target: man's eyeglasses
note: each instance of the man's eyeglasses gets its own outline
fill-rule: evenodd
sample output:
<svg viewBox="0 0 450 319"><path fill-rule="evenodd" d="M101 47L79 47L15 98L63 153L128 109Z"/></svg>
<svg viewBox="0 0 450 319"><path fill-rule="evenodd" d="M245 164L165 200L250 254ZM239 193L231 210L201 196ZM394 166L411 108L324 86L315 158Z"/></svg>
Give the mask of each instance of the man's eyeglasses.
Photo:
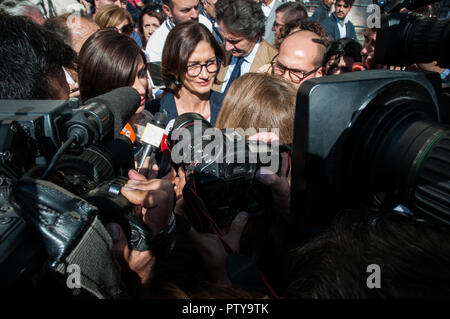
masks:
<svg viewBox="0 0 450 319"><path fill-rule="evenodd" d="M193 63L186 66L186 71L189 76L193 77L197 77L202 71L203 67L206 67L207 72L209 73L213 73L217 72L218 68L218 59L216 58L208 61L204 64L197 63Z"/></svg>
<svg viewBox="0 0 450 319"><path fill-rule="evenodd" d="M312 70L307 72L299 70L288 68L280 64L275 59L279 56L277 55L272 59L271 63L272 75L276 75L283 76L287 71L288 73L291 81L294 83L298 84L307 77L315 72L316 72L322 67L320 66L319 66Z"/></svg>

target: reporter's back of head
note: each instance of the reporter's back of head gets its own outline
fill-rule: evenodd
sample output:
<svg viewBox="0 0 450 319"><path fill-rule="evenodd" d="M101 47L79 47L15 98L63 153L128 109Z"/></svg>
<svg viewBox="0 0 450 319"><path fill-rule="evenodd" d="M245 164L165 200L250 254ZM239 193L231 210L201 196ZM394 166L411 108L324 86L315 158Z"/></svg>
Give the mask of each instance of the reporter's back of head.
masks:
<svg viewBox="0 0 450 319"><path fill-rule="evenodd" d="M354 215L348 212L342 215L329 232L294 250L289 264L287 281L290 285L283 295L287 298L341 298L345 299L388 298L450 298L450 233L448 227L432 225L421 220L392 211L373 213L358 212Z"/></svg>
<svg viewBox="0 0 450 319"><path fill-rule="evenodd" d="M295 109L296 91L295 87L288 82L281 78L272 76L264 73L248 73L238 78L231 86L225 97L216 123L216 127L221 128L241 128L245 130L252 128L258 130L262 128L270 130L275 128L279 129L280 144L292 144Z"/></svg>
<svg viewBox="0 0 450 319"><path fill-rule="evenodd" d="M65 78L63 67L73 68L76 60L76 53L56 34L33 22L27 17L13 16L0 12L0 99L67 99L69 95L69 87Z"/></svg>

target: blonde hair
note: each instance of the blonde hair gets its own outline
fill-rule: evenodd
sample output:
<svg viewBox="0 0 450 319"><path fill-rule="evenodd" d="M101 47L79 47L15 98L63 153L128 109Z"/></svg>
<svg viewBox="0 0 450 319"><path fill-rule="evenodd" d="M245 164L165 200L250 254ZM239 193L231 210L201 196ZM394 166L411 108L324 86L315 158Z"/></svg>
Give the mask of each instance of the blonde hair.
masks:
<svg viewBox="0 0 450 319"><path fill-rule="evenodd" d="M292 144L296 97L296 88L289 82L282 78L263 73L247 73L234 81L231 85L225 97L216 122L216 127L221 129L226 128L241 128L245 130L254 127L257 131L261 128L268 128L266 129L279 128L280 144Z"/></svg>
<svg viewBox="0 0 450 319"><path fill-rule="evenodd" d="M129 12L125 9L119 7L115 5L106 5L101 7L95 15L95 23L102 29L111 27L115 27L121 23L126 18L130 24L133 24L133 20Z"/></svg>

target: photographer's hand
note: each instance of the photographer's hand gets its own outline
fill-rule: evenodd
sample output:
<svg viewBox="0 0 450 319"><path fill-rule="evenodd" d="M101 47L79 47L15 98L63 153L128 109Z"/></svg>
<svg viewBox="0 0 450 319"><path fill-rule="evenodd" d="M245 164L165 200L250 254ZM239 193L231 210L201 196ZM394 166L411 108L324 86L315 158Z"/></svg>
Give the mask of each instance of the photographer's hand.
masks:
<svg viewBox="0 0 450 319"><path fill-rule="evenodd" d="M269 170L264 167L260 168L256 173L256 179L271 189L272 197L274 205L275 210L279 213L288 221L290 220L290 210L291 176L291 171L289 168L290 165L288 156L285 152L281 154L282 160L280 172L278 175Z"/></svg>
<svg viewBox="0 0 450 319"><path fill-rule="evenodd" d="M132 180L130 179L121 190L122 195L126 197L132 204L142 206L142 209L138 213L141 215L144 222L151 230L153 234L157 234L169 223L174 206L174 200L175 194L171 183L166 180L159 179L145 180Z"/></svg>
<svg viewBox="0 0 450 319"><path fill-rule="evenodd" d="M118 224L114 223L108 223L106 228L110 234L113 241L113 245L112 248L120 264L128 271L135 273L138 277L141 285L144 286L151 280L151 270L154 263L155 259L150 250L144 251L138 251L129 249L126 237Z"/></svg>
<svg viewBox="0 0 450 319"><path fill-rule="evenodd" d="M289 222L290 218L290 204L291 182L291 178L290 159L286 153L282 153L281 156L282 160L279 174L277 174L264 167L257 170L255 176L257 180L271 189L272 197L274 204L275 210ZM271 132L265 132L256 134L248 139L251 140L260 140L264 142L273 144L278 143L278 136Z"/></svg>
<svg viewBox="0 0 450 319"><path fill-rule="evenodd" d="M145 175L140 173L135 170L129 170L128 175L129 179L134 180L146 181L149 180L154 179L156 178L158 174L159 168L157 164L153 164L153 165L150 171L146 174ZM170 170L162 179L174 183L175 181L176 174L174 169L172 167Z"/></svg>
<svg viewBox="0 0 450 319"><path fill-rule="evenodd" d="M198 233L192 226L187 232L188 237L189 237L201 256L209 272L213 282L221 284L232 285L227 274L226 261L228 255L223 246L222 242L216 234L208 233ZM234 219L228 232L223 237L233 251L234 252L238 252L240 248L240 239L248 218L248 214L245 212L240 212Z"/></svg>
<svg viewBox="0 0 450 319"><path fill-rule="evenodd" d="M186 183L186 180L185 173L182 167L178 167L178 175L175 179L175 184L174 188L176 195L176 202L174 210L175 213L180 215L186 217L186 213L185 211L186 209L184 200L183 195L183 190Z"/></svg>

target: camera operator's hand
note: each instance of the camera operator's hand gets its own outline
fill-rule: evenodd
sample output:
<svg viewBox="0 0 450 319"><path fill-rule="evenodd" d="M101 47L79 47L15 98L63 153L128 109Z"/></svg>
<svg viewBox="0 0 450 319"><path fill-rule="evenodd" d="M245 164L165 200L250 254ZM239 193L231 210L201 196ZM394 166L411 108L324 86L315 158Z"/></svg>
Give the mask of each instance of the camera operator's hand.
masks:
<svg viewBox="0 0 450 319"><path fill-rule="evenodd" d="M202 258L209 272L213 282L221 284L232 285L227 274L226 262L228 255L220 239L216 234L208 233L198 233L192 226L187 232L187 234L198 251ZM227 233L223 237L230 247L233 252L238 252L240 248L240 242L241 236L248 219L248 214L245 212L240 212L234 219Z"/></svg>
<svg viewBox="0 0 450 319"><path fill-rule="evenodd" d="M285 152L281 154L282 160L280 172L278 175L269 170L264 167L260 168L256 173L256 179L271 189L272 197L274 203L274 207L276 211L282 215L288 222L290 218L290 205L291 173L289 167L290 165L288 156Z"/></svg>
<svg viewBox="0 0 450 319"><path fill-rule="evenodd" d="M180 215L186 217L185 209L186 210L184 199L183 196L183 190L186 183L185 173L183 168L180 166L178 169L178 175L175 179L174 185L175 184L174 188L176 195L176 202L174 210L175 213Z"/></svg>
<svg viewBox="0 0 450 319"><path fill-rule="evenodd" d="M141 215L144 222L151 230L153 234L157 234L169 223L174 205L174 199L175 195L172 185L168 180L158 179L146 180L144 176L143 179L131 179L122 187L121 192L131 203L143 207L137 215ZM130 171L129 176L138 177L137 173L131 173Z"/></svg>
<svg viewBox="0 0 450 319"><path fill-rule="evenodd" d="M154 179L158 176L159 168L157 164L153 164L151 168L148 172L145 171L140 173L135 170L130 170L128 173L128 177L133 180L149 180ZM172 167L169 172L161 179L166 180L172 183L175 183L176 174L174 169ZM144 163L144 167L146 161L147 163L147 159Z"/></svg>
<svg viewBox="0 0 450 319"><path fill-rule="evenodd" d="M129 249L127 240L120 226L115 223L108 223L106 228L110 234L113 241L113 245L112 248L120 264L128 271L135 273L138 277L141 285L144 286L151 280L151 270L154 263L155 259L151 251L138 251Z"/></svg>
<svg viewBox="0 0 450 319"><path fill-rule="evenodd" d="M257 180L271 189L272 197L274 204L275 210L283 216L288 222L290 219L290 206L291 180L290 159L286 153L281 153L282 160L281 167L278 175L264 167L261 168L256 171L256 178ZM260 140L264 142L273 144L278 143L278 136L271 132L267 132L263 133L258 133L248 139L251 140Z"/></svg>

